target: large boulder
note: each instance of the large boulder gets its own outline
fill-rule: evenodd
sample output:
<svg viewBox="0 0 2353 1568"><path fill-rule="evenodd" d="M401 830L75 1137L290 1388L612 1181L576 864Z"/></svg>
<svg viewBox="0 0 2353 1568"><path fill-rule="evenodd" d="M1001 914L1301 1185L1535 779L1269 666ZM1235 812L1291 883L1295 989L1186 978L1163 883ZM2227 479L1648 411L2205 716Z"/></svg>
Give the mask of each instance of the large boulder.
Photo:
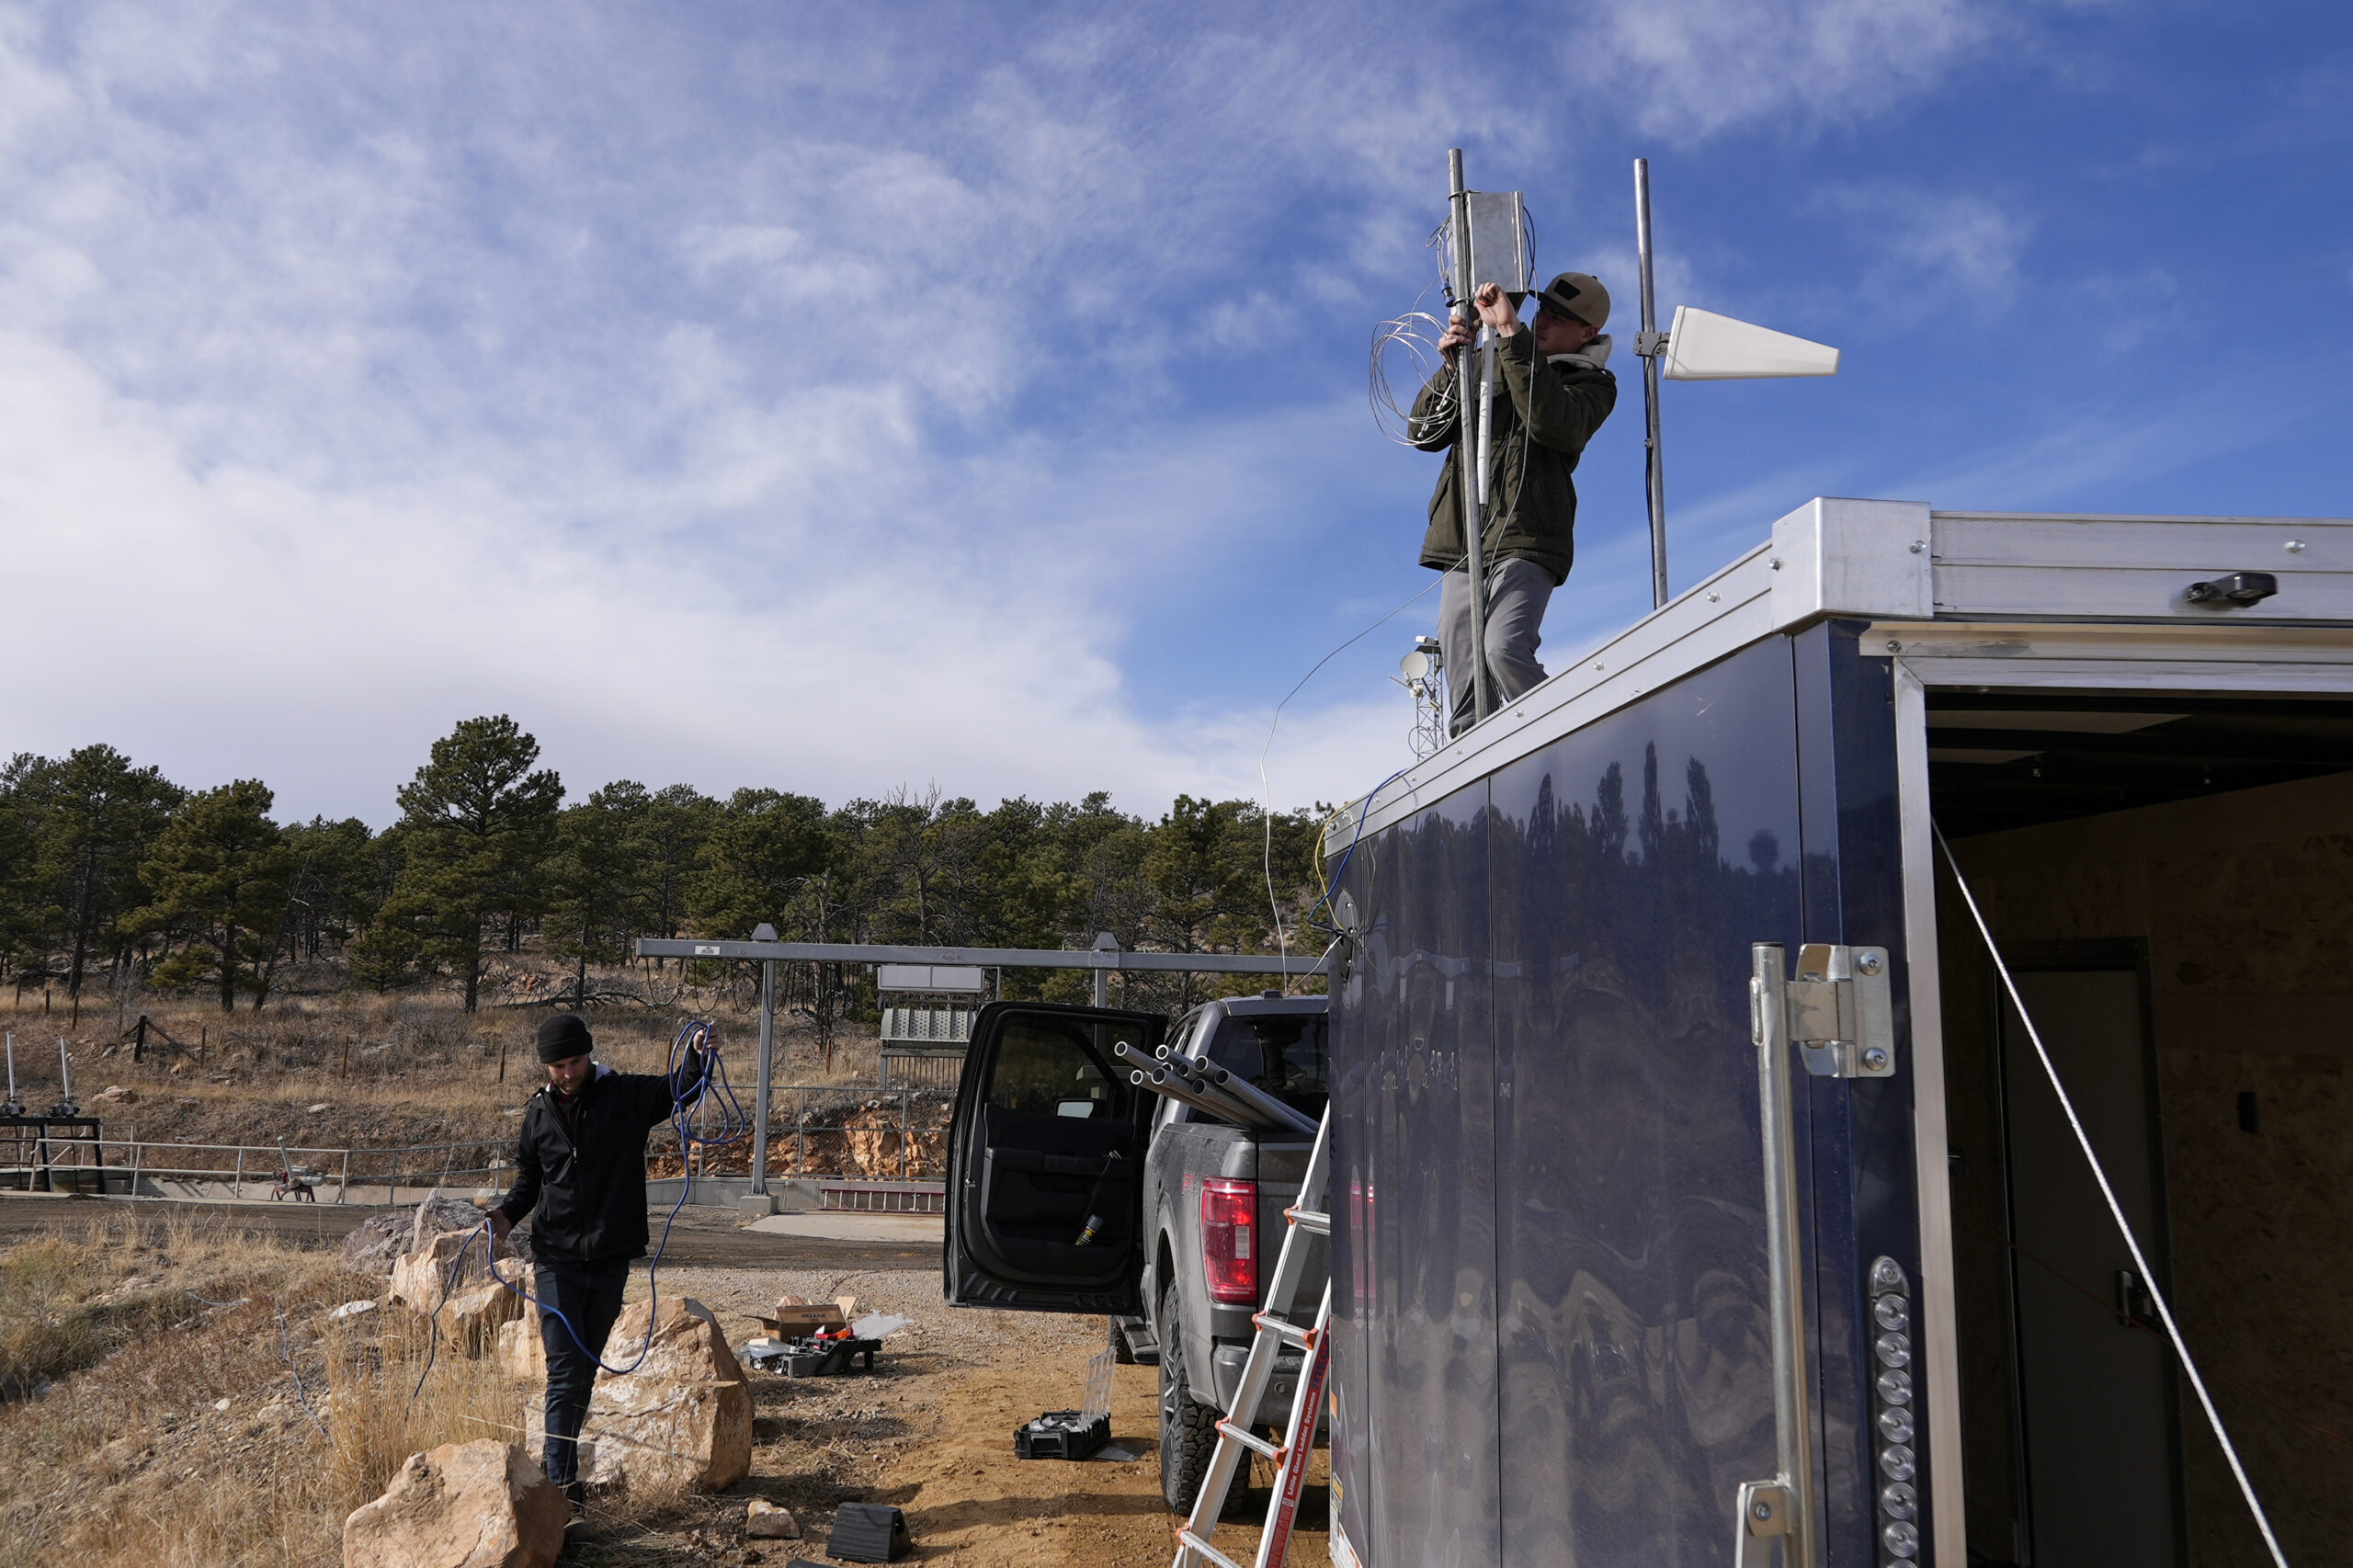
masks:
<svg viewBox="0 0 2353 1568"><path fill-rule="evenodd" d="M348 1515L344 1527L344 1568L551 1568L563 1543L570 1505L518 1445L488 1438L447 1445L410 1457L383 1495Z"/></svg>
<svg viewBox="0 0 2353 1568"><path fill-rule="evenodd" d="M501 1331L518 1318L527 1303L505 1285L493 1281L454 1293L434 1317L435 1329L445 1346L472 1359L494 1351Z"/></svg>
<svg viewBox="0 0 2353 1568"><path fill-rule="evenodd" d="M526 1301L520 1316L501 1325L496 1332L494 1353L497 1369L503 1374L518 1381L545 1384L547 1370L540 1312L536 1303Z"/></svg>
<svg viewBox="0 0 2353 1568"><path fill-rule="evenodd" d="M429 1192L413 1211L407 1250L415 1252L431 1237L443 1232L471 1230L480 1226L487 1217L487 1210L466 1201L448 1196L437 1188Z"/></svg>
<svg viewBox="0 0 2353 1568"><path fill-rule="evenodd" d="M342 1257L354 1264L389 1270L404 1256L416 1252L431 1238L445 1232L475 1230L484 1221L487 1210L449 1197L436 1190L415 1207L384 1210L369 1217L346 1236L341 1247ZM501 1257L520 1255L519 1243L511 1235L501 1250Z"/></svg>
<svg viewBox="0 0 2353 1568"><path fill-rule="evenodd" d="M522 1315L523 1298L492 1277L481 1231L444 1231L401 1257L393 1266L390 1293L417 1313L430 1317L442 1341L463 1355L479 1356L491 1348L498 1328ZM500 1271L516 1285L529 1287L518 1264L505 1264Z"/></svg>
<svg viewBox="0 0 2353 1568"><path fill-rule="evenodd" d="M387 1210L369 1216L345 1237L340 1250L343 1259L355 1265L387 1272L406 1250L413 1229L413 1215L405 1210Z"/></svg>
<svg viewBox="0 0 2353 1568"><path fill-rule="evenodd" d="M749 1473L753 1441L753 1405L748 1385L719 1327L699 1302L674 1298L662 1301L648 1346L649 1303L638 1302L624 1308L608 1340L603 1359L611 1366L628 1366L645 1346L644 1359L630 1373L599 1372L584 1432L625 1467L632 1492L717 1491Z"/></svg>

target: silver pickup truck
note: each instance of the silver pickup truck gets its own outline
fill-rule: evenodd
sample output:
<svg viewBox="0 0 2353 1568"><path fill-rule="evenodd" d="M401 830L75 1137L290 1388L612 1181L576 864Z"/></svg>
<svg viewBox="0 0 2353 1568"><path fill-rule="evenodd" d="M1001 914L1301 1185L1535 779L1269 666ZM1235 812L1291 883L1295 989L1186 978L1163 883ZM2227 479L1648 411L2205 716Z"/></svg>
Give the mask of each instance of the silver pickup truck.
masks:
<svg viewBox="0 0 2353 1568"><path fill-rule="evenodd" d="M1296 1196L1313 1140L1233 1126L1133 1085L1114 1045L1150 1055L1161 1043L1211 1061L1311 1117L1321 1117L1326 1092L1326 998L1273 995L1214 1000L1189 1012L1171 1030L1165 1016L1040 1004L993 1003L976 1019L959 1091L950 1144L943 1286L951 1305L1106 1314L1119 1358L1160 1365L1160 1449L1165 1501L1178 1513L1192 1507L1215 1442L1215 1423L1233 1401L1290 1205ZM1300 1367L1296 1351L1288 1351L1250 1424L1273 1427L1287 1417ZM1328 1267L1328 1243L1314 1237L1297 1312L1310 1313Z"/></svg>

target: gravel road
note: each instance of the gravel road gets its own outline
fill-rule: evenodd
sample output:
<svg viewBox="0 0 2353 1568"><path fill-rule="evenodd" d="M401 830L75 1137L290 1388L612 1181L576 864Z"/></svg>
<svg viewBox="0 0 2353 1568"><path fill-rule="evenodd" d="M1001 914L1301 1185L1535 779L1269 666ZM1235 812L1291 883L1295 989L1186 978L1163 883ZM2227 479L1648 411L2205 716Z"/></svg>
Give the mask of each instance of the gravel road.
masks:
<svg viewBox="0 0 2353 1568"><path fill-rule="evenodd" d="M271 1233L299 1246L332 1245L378 1210L370 1208L301 1204L212 1204L110 1198L0 1194L0 1242L59 1225L71 1226L132 1216L154 1227L194 1220ZM938 1270L938 1244L900 1241L847 1241L755 1233L740 1229L732 1213L688 1209L681 1213L664 1256L670 1264L722 1267L830 1270Z"/></svg>

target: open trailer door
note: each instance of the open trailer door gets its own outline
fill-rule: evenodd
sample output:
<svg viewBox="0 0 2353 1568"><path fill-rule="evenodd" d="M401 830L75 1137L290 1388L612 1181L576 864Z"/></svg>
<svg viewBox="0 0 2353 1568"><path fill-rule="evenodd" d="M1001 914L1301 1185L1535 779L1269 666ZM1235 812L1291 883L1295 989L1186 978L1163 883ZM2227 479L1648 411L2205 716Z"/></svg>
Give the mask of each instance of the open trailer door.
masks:
<svg viewBox="0 0 2353 1568"><path fill-rule="evenodd" d="M1162 1039L1167 1020L1158 1015L1041 1004L995 1003L978 1015L963 1069L950 1136L943 1264L945 1293L949 1303L1010 1310L1118 1314L1141 1313L1141 1183L1150 1108L1111 1051L1116 1042L1148 1054Z"/></svg>

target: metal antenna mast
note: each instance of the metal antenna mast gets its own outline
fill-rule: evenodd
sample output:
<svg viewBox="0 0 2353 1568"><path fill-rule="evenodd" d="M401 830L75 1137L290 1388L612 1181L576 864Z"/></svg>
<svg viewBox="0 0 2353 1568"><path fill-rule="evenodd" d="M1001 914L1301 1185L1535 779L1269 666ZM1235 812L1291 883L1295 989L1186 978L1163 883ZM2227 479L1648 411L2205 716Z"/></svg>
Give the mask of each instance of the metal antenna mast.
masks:
<svg viewBox="0 0 2353 1568"><path fill-rule="evenodd" d="M1483 722L1490 712L1489 681L1484 657L1484 581L1481 533L1483 522L1479 497L1484 476L1472 471L1481 457L1470 423L1470 391L1479 349L1468 344L1457 351L1456 380L1457 430L1456 462L1465 546L1465 567L1469 579L1472 630L1472 673L1475 722ZM1449 155L1455 273L1449 282L1455 295L1454 318L1469 324L1477 319L1471 297L1477 273L1473 264L1472 226L1461 149L1452 149Z"/></svg>
<svg viewBox="0 0 2353 1568"><path fill-rule="evenodd" d="M1660 358L1665 347L1665 336L1656 331L1648 159L1634 159L1641 320L1634 350L1643 360L1644 373L1646 480L1653 569L1654 608L1663 607L1669 599L1661 438Z"/></svg>

